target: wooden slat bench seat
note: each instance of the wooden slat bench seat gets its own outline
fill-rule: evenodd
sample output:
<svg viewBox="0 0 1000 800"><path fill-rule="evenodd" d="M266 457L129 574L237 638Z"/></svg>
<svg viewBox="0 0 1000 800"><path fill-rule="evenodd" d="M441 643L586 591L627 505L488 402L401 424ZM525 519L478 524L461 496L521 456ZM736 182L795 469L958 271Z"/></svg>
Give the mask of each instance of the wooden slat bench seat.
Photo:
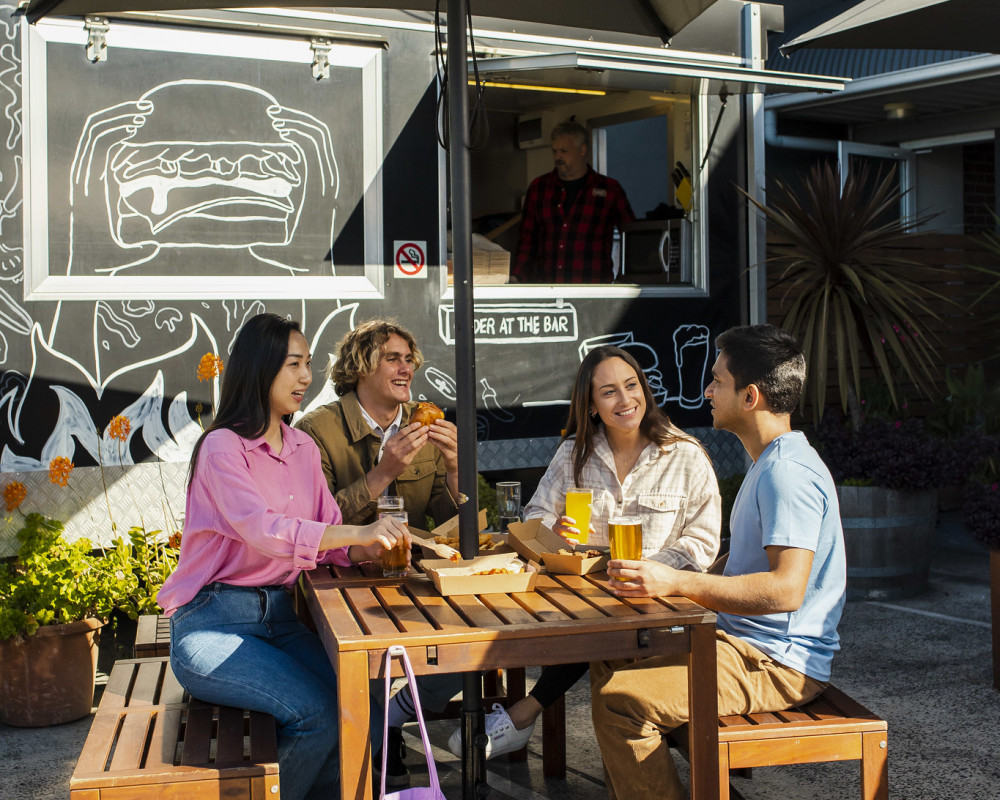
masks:
<svg viewBox="0 0 1000 800"><path fill-rule="evenodd" d="M191 698L174 678L167 658L119 660L114 666L70 783L70 800L161 800L162 798L256 800L279 798L279 787L275 720L268 714L209 704Z"/></svg>
<svg viewBox="0 0 1000 800"><path fill-rule="evenodd" d="M815 763L845 760L860 760L861 800L888 800L888 753L887 723L837 688L830 686L817 699L786 711L769 713L719 717L720 800L730 798L729 770L744 770L755 767ZM686 725L673 734L674 741L683 751L686 747Z"/></svg>
<svg viewBox="0 0 1000 800"><path fill-rule="evenodd" d="M134 657L141 658L168 656L170 651L170 626L168 617L161 615L143 615L138 618L136 637L134 647Z"/></svg>

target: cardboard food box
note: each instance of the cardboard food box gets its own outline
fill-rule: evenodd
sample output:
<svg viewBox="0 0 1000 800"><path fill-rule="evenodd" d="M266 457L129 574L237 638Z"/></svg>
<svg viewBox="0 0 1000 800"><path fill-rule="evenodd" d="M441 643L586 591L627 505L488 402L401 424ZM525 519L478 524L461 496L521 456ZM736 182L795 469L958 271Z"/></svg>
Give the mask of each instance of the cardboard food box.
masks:
<svg viewBox="0 0 1000 800"><path fill-rule="evenodd" d="M429 532L410 525L410 529L414 545L420 546L422 540L428 540L433 541L436 536L457 539L459 532L459 519L457 515L437 526L434 531ZM505 536L498 533L491 533L490 537L493 543L492 547L479 549L481 554L494 553L513 552L507 545ZM478 523L480 532L484 531L488 525L485 508L479 512ZM421 546L423 552L425 558L441 558L432 549ZM457 543L449 543L455 550L459 549ZM481 541L484 534L480 533Z"/></svg>
<svg viewBox="0 0 1000 800"><path fill-rule="evenodd" d="M512 574L475 574L495 569L502 569L513 560L520 560L512 553L503 553L482 556L457 563L445 559L423 560L423 568L442 596L521 592L531 591L534 587L538 572L535 564L526 564L523 572Z"/></svg>
<svg viewBox="0 0 1000 800"><path fill-rule="evenodd" d="M602 570L607 567L609 556L605 548L588 545L572 546L542 523L541 519L535 518L522 523L511 523L509 529L508 544L520 555L530 561L540 562L547 570L554 573L582 575ZM583 557L579 555L558 553L559 549L575 551L602 550L602 555L595 557Z"/></svg>

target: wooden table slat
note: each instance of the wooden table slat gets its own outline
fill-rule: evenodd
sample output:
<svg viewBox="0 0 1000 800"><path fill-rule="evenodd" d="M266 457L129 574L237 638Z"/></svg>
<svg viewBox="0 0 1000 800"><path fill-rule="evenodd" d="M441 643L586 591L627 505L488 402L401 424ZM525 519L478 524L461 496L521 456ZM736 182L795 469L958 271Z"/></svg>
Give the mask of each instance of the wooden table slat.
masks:
<svg viewBox="0 0 1000 800"><path fill-rule="evenodd" d="M454 595L447 598L449 604L463 619L467 619L472 627L485 628L493 627L503 623L490 608L484 604L480 596L474 595Z"/></svg>
<svg viewBox="0 0 1000 800"><path fill-rule="evenodd" d="M545 622L564 621L572 618L541 595L534 592L522 592L510 594L519 604L536 617L538 621ZM484 598L495 597L492 595L483 595Z"/></svg>
<svg viewBox="0 0 1000 800"><path fill-rule="evenodd" d="M555 606L574 619L584 619L591 618L602 619L608 616L599 609L590 604L583 598L555 580L549 575L540 575L536 583L535 592L543 596Z"/></svg>
<svg viewBox="0 0 1000 800"><path fill-rule="evenodd" d="M413 596L425 614L432 619L437 628L443 630L451 628L462 629L468 628L468 622L449 605L447 600L438 593L430 581L414 581L407 585L408 590Z"/></svg>
<svg viewBox="0 0 1000 800"><path fill-rule="evenodd" d="M375 587L373 591L381 600L386 611L395 622L399 629L406 632L433 630L434 627L414 604L413 599L404 591L400 585L392 586Z"/></svg>
<svg viewBox="0 0 1000 800"><path fill-rule="evenodd" d="M498 618L508 625L529 624L536 624L538 619L522 606L512 595L500 594L480 595L483 604L490 608Z"/></svg>
<svg viewBox="0 0 1000 800"><path fill-rule="evenodd" d="M218 709L218 720L216 750L216 764L225 764L242 763L244 759L244 713L242 709L223 706Z"/></svg>
<svg viewBox="0 0 1000 800"><path fill-rule="evenodd" d="M589 581L585 576L565 575L552 575L553 579L585 599L591 604L597 607L607 616L630 616L635 611L609 592L611 591L600 584Z"/></svg>
<svg viewBox="0 0 1000 800"><path fill-rule="evenodd" d="M387 614L379 602L373 590L369 588L361 588L359 589L346 589L345 593L350 607L362 629L373 635L393 635L399 632L398 627Z"/></svg>

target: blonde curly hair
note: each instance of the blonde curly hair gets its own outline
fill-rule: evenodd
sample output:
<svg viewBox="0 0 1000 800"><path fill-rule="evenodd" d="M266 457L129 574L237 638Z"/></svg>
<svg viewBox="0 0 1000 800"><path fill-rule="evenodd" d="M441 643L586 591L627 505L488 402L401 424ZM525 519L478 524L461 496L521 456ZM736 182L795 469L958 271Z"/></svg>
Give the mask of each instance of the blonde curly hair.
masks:
<svg viewBox="0 0 1000 800"><path fill-rule="evenodd" d="M384 347L390 336L397 335L404 339L410 348L415 372L423 363L424 359L412 334L391 318L375 318L362 323L343 337L338 344L336 356L332 358L326 370L326 377L332 383L337 394L342 396L356 389L359 379L376 371L383 356Z"/></svg>

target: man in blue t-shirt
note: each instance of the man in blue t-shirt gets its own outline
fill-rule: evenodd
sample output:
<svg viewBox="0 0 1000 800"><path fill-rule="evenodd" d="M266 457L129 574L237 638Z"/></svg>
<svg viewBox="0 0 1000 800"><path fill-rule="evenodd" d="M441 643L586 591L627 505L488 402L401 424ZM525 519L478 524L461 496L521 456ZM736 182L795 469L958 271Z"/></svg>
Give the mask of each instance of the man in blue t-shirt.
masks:
<svg viewBox="0 0 1000 800"><path fill-rule="evenodd" d="M736 433L753 461L731 511L731 550L707 573L679 571L659 562L615 560L608 569L620 596L686 596L718 613L717 648L719 714L730 715L782 710L816 697L829 682L832 656L840 648L837 627L843 607L846 578L845 550L835 486L829 471L802 434L791 430L790 415L799 401L806 374L806 362L794 338L771 325L731 328L716 339L719 352L705 396L711 401L714 428ZM688 683L686 657L667 656L630 663L598 662L591 664L593 719L612 800L680 800L685 796L663 735L688 720Z"/></svg>

